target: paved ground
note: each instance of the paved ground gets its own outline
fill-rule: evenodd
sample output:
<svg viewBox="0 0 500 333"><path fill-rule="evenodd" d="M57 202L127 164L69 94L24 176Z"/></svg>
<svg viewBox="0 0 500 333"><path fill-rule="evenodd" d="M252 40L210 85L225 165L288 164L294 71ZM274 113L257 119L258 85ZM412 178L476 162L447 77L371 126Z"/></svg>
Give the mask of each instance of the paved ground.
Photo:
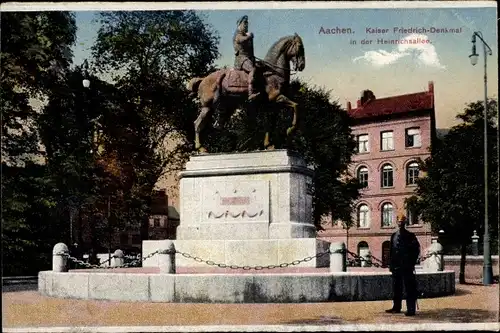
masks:
<svg viewBox="0 0 500 333"><path fill-rule="evenodd" d="M391 301L351 302L287 304L196 304L144 303L59 299L39 295L34 285L4 287L2 295L2 315L3 327L64 326L120 326L221 325L305 325L352 324L379 323L383 324L408 323L463 323L494 322L498 321L499 285L485 286L476 284L462 285L456 284L456 295L445 297L419 300L420 309L416 317L406 317L402 314L394 315L385 314L384 310L391 307Z"/></svg>

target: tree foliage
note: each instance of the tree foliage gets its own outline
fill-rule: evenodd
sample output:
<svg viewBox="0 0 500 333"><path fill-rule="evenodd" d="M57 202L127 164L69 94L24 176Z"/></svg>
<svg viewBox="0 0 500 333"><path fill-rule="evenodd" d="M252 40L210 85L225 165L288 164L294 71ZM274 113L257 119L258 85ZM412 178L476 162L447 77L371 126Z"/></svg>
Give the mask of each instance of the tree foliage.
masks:
<svg viewBox="0 0 500 333"><path fill-rule="evenodd" d="M34 274L50 265L50 249L58 239L62 229L58 223L52 219L56 201L54 186L45 166L33 162L41 156L38 127L39 114L30 102L36 98L42 101L54 86L64 75L72 60L71 48L75 41L76 25L72 14L65 12L3 12L1 22L0 89L2 133L2 232L4 267L4 274Z"/></svg>
<svg viewBox="0 0 500 333"><path fill-rule="evenodd" d="M2 165L2 238L3 274L8 276L13 275L36 275L38 271L49 269L50 265L52 248L64 228L52 218L56 202L55 198L54 187L46 173L44 166L28 162L24 167Z"/></svg>
<svg viewBox="0 0 500 333"><path fill-rule="evenodd" d="M76 39L76 27L73 15L67 12L6 12L2 14L1 27L1 50L0 73L1 87L0 91L2 126L2 161L9 163L22 163L30 159L39 152L38 139L36 128L36 120L37 114L30 104L30 98L41 98L61 76L69 66L72 60L72 54L71 47Z"/></svg>
<svg viewBox="0 0 500 333"><path fill-rule="evenodd" d="M483 116L484 108L482 102L468 103L465 111L456 117L464 122L454 126L442 140L435 143L431 148L431 156L421 163L421 168L427 175L417 181L418 187L416 191L417 196L410 198L407 202L408 206L418 211L424 221L429 222L434 232L443 229L447 239L454 240L455 245L460 245L464 265L466 247L470 242L474 229L480 234L484 234L484 190L485 186L484 167L484 120ZM497 165L498 161L495 119L498 104L493 100L489 100L488 107L489 118L488 125L488 177L490 237L496 240L498 215L498 180ZM462 271L459 279L464 280Z"/></svg>
<svg viewBox="0 0 500 333"><path fill-rule="evenodd" d="M213 68L212 64L218 55L217 50L218 36L192 11L160 11L138 12L104 12L99 14L100 27L96 42L92 47L93 63L97 71L114 73L115 86L120 97L120 112L114 124L116 133L110 137L110 145L114 147L117 163L127 165L130 172L128 176L132 185L127 194L130 219L134 221L142 220L141 234L144 240L147 236L147 218L153 188L161 174L175 160L164 154L164 146L167 137L173 133L179 134L185 141L189 141L193 134L193 122L197 115L197 108L189 98L184 83L188 78L207 74ZM190 146L178 146L176 152L184 156L190 150Z"/></svg>
<svg viewBox="0 0 500 333"><path fill-rule="evenodd" d="M64 79L49 93L49 101L44 109L39 122L41 137L47 153L47 167L57 189L57 206L59 214L56 218L65 221L70 221L76 213L79 220L88 220L92 230L90 234L95 244L103 233L93 229L101 226L100 222L105 214L107 198L110 192L110 188L122 183L120 177L116 177L104 161L108 155L102 152L102 144L112 133L108 129L112 128L118 109L115 87L93 76L87 77L78 66L75 69L68 71ZM92 85L88 88L84 88L81 81L85 78L90 80ZM81 244L83 239L72 239Z"/></svg>
<svg viewBox="0 0 500 333"><path fill-rule="evenodd" d="M290 84L289 98L299 104L299 132L290 138L286 137L286 129L290 126L292 119L292 113L289 109L273 106L268 109L255 109L251 107L245 107L232 118L225 130L211 128L207 129L207 148L212 152L248 151L262 149L263 140L268 123L275 128L273 142L277 149L289 149L300 153L306 161L315 171L313 182L313 219L318 229L322 229L321 224L322 218L330 214L333 220L342 220L348 227L352 222L352 202L358 198L360 186L356 179L348 175L348 169L355 146L355 142L351 134L350 119L346 111L341 109L337 102L330 102L331 92L296 80Z"/></svg>

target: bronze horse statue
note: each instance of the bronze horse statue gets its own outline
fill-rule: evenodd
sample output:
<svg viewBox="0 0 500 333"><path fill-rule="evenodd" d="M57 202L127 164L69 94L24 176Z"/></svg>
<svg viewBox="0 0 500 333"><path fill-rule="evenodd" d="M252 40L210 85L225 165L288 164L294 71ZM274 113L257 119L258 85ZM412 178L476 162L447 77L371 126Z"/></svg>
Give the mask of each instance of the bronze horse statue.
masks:
<svg viewBox="0 0 500 333"><path fill-rule="evenodd" d="M200 141L200 134L206 126L208 120L215 112L219 112L218 117L218 125L222 128L238 108L246 102L248 94L248 75L243 71L232 69L220 69L203 78L194 78L189 81L187 88L194 95L198 95L201 106L199 115L194 123L195 129L195 149L201 152L206 152ZM289 62L293 63L295 71L302 71L305 67L305 54L304 47L301 37L297 34L281 38L271 46L264 60L258 63L262 98L253 102L259 105L269 105L269 103L277 103L291 107L294 111L292 124L287 131L287 135L291 135L297 127L297 104L284 95L290 83L291 70ZM270 135L271 128L269 127L266 132L264 142L264 149L272 149Z"/></svg>

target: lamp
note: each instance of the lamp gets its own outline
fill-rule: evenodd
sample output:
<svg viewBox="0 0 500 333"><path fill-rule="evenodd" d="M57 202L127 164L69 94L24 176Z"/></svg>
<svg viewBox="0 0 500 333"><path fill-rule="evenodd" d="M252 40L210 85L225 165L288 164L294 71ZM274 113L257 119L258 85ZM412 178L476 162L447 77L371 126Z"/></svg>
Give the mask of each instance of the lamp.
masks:
<svg viewBox="0 0 500 333"><path fill-rule="evenodd" d="M473 45L472 48L472 52L470 56L469 54L469 58L472 65L474 66L477 64L478 60L478 55L476 52L476 36L477 35L473 34L472 41Z"/></svg>
<svg viewBox="0 0 500 333"><path fill-rule="evenodd" d="M472 65L477 64L478 57L475 46L477 36L483 44L484 56L484 116L483 114L484 122L484 226L483 249L483 285L489 285L493 283L492 259L491 256L490 247L488 213L488 161L487 156L488 148L487 137L488 139L487 130L488 129L487 108L487 55L492 55L492 51L488 44L484 40L481 32L478 31L473 33L472 40L472 53L469 57Z"/></svg>
<svg viewBox="0 0 500 333"><path fill-rule="evenodd" d="M82 67L84 71L83 73L84 77L84 78L82 81L83 87L85 88L89 88L90 84L90 80L86 77L89 77L88 68L88 61L85 59L83 63Z"/></svg>

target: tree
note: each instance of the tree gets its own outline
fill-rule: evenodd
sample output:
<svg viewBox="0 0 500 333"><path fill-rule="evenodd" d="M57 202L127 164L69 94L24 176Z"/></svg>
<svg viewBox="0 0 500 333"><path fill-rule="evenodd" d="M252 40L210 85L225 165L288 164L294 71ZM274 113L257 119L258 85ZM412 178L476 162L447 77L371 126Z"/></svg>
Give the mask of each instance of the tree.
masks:
<svg viewBox="0 0 500 333"><path fill-rule="evenodd" d="M212 152L229 152L255 150L261 149L266 127L263 123L271 121L275 128L273 142L278 149L285 148L299 152L304 158L307 164L315 169L312 189L313 199L313 219L317 229L322 229L321 222L325 216L330 216L333 221L342 220L346 228L352 226L353 201L358 198L360 186L357 180L349 175L348 168L356 145L350 130L350 119L346 111L341 109L337 102L330 102L331 92L296 80L290 84L289 98L299 104L299 120L300 128L297 134L287 139L286 130L291 123L291 111L284 108L275 107L269 110L255 110L244 108L233 117L225 130L207 128L207 148ZM268 112L272 113L277 117L273 120Z"/></svg>
<svg viewBox="0 0 500 333"><path fill-rule="evenodd" d="M108 243L107 232L103 232L103 222L107 216L108 203L111 199L112 192L115 196L117 192L113 190L118 184L122 184L115 175L114 170L109 170L109 152L102 149L110 147L101 145L105 138L117 133L112 132L116 115L119 111L116 90L112 85L100 80L94 76L87 76L79 66L74 69L68 71L63 81L53 89L49 96L49 101L44 109L39 122L41 137L47 153L47 163L48 171L57 189L57 206L59 214L56 218L67 221L76 218L81 226L75 233L79 237L74 239L72 234L67 238L69 242L85 243L82 237L82 227L88 226L90 230L89 234L91 238L92 248L96 249L99 244ZM90 88L84 88L81 81L85 78L91 81Z"/></svg>
<svg viewBox="0 0 500 333"><path fill-rule="evenodd" d="M120 96L121 115L115 124L117 131L121 132L120 136L110 136L109 144L114 147L119 164L127 165L130 172L127 176L132 185L125 193L128 220L141 223L141 239L148 239L148 219L152 191L158 179L172 160L163 154L163 147L168 134L177 133L186 141L194 135L193 124L198 110L190 98L184 84L187 78L205 75L213 69L212 64L218 55L217 50L218 36L192 11L161 11L139 12L103 12L99 14L100 27L96 42L92 48L94 68L101 72L113 72L115 84ZM192 148L181 145L177 151L183 156Z"/></svg>
<svg viewBox="0 0 500 333"><path fill-rule="evenodd" d="M45 167L39 164L41 155L37 123L39 115L30 101L34 99L42 102L55 83L59 81L71 63L72 53L71 48L76 39L76 27L73 15L66 12L4 12L1 19L0 90L2 133L2 232L4 264L4 274L11 275L34 274L37 270L49 268L51 247L59 240L61 226L51 219L55 204L54 189Z"/></svg>
<svg viewBox="0 0 500 333"><path fill-rule="evenodd" d="M57 242L63 226L52 218L55 205L55 198L54 187L46 173L46 169L43 165L27 162L24 167L2 165L2 238L3 274L7 276L15 275L36 275L38 271L50 269L52 247Z"/></svg>
<svg viewBox="0 0 500 333"><path fill-rule="evenodd" d="M71 47L76 39L76 27L73 15L67 12L8 12L2 14L1 27L3 32L1 38L1 86L0 95L2 103L2 158L3 162L14 164L20 163L33 158L33 155L39 153L38 139L36 129L36 120L37 114L30 104L29 98L42 99L44 94L51 89L52 85L57 82L70 65L72 57Z"/></svg>
<svg viewBox="0 0 500 333"><path fill-rule="evenodd" d="M434 232L444 229L448 239L456 240L456 244L460 246L461 260L459 279L461 284L465 282L465 264L467 248L474 230L480 234L484 234L484 191L485 181L483 165L484 158L483 147L484 131L483 114L484 108L481 102L469 103L464 111L456 117L464 122L454 126L444 138L431 147L431 156L421 163L421 168L427 175L417 181L416 197L410 198L407 202L407 206L418 211L424 221L430 223ZM498 224L491 221L498 221L498 194L497 190L498 182L497 166L498 160L496 141L496 122L495 118L497 107L496 101L490 99L488 109L490 115L488 125L489 211L490 239L496 239Z"/></svg>

